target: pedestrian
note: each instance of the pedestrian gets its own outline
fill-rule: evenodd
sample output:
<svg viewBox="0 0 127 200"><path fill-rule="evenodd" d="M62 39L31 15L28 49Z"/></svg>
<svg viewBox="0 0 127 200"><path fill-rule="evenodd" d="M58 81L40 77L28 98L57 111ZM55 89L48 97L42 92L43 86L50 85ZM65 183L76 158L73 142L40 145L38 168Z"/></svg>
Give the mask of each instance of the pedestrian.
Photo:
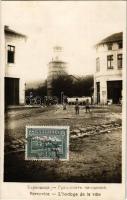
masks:
<svg viewBox="0 0 127 200"><path fill-rule="evenodd" d="M33 96L33 92L31 91L29 96L30 98L30 106L32 104Z"/></svg>
<svg viewBox="0 0 127 200"><path fill-rule="evenodd" d="M75 108L75 113L76 115L79 114L79 102L77 98L76 97Z"/></svg>
<svg viewBox="0 0 127 200"><path fill-rule="evenodd" d="M90 106L89 99L87 99L86 102L86 114L88 110L90 113Z"/></svg>
<svg viewBox="0 0 127 200"><path fill-rule="evenodd" d="M68 109L66 107L66 103L64 101L63 106L63 110L64 110Z"/></svg>

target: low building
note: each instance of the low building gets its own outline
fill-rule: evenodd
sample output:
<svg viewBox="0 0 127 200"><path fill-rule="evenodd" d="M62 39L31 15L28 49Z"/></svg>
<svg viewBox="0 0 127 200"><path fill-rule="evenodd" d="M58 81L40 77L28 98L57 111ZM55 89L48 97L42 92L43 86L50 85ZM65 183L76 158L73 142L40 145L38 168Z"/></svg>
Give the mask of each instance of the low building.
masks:
<svg viewBox="0 0 127 200"><path fill-rule="evenodd" d="M11 29L7 26L6 25L4 30L5 36L5 104L6 106L11 105L15 105L24 104L25 102L25 83L24 78L22 72L24 69L24 65L25 61L24 57L24 53L26 38L26 36Z"/></svg>
<svg viewBox="0 0 127 200"><path fill-rule="evenodd" d="M105 104L109 102L116 104L119 103L122 97L122 75L123 61L122 63L123 57L123 52L122 54L123 46L123 34L124 33L120 32L111 35L108 37L104 39L99 43L96 46L96 70L94 78L94 102L98 104L101 103L101 104Z"/></svg>

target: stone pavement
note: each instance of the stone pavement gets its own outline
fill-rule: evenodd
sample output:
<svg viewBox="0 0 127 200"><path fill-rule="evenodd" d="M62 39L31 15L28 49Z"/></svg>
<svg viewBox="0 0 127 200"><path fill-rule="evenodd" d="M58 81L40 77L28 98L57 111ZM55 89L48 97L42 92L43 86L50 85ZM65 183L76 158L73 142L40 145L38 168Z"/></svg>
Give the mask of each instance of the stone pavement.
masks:
<svg viewBox="0 0 127 200"><path fill-rule="evenodd" d="M33 182L54 181L59 182L63 181L68 182L102 182L115 183L121 182L121 142L122 138L121 123L122 123L121 116L121 107L114 107L116 106L101 108L97 108L93 109L91 113L85 113L85 109L81 107L79 116L75 114L74 106L67 106L67 110L63 110L61 106L53 106L44 109L42 108L35 108L15 110L10 110L6 113L5 128L5 145L4 180L13 182L14 181L27 182L31 181ZM62 162L47 161L41 162L24 161L25 151L25 146L26 142L25 137L25 125L66 125L70 126L70 142L69 161Z"/></svg>

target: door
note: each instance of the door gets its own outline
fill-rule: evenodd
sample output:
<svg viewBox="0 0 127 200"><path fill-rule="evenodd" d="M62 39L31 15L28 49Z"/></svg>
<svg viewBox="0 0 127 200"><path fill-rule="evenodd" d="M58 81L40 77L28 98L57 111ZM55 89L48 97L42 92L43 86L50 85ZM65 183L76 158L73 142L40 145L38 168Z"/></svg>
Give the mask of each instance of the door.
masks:
<svg viewBox="0 0 127 200"><path fill-rule="evenodd" d="M6 107L8 105L19 105L19 78L5 78L5 103Z"/></svg>
<svg viewBox="0 0 127 200"><path fill-rule="evenodd" d="M113 103L115 104L119 103L119 102L122 97L122 81L108 81L107 84L107 95L108 99L112 99Z"/></svg>
<svg viewBox="0 0 127 200"><path fill-rule="evenodd" d="M100 82L98 82L96 83L97 95L97 104L100 103Z"/></svg>

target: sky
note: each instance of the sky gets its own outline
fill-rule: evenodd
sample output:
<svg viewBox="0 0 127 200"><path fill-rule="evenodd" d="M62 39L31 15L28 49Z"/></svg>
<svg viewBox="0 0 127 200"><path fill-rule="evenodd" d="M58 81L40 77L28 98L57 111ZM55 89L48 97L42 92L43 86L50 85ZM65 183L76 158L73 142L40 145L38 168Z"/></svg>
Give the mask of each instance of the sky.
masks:
<svg viewBox="0 0 127 200"><path fill-rule="evenodd" d="M51 60L53 56L53 47L57 45L63 47L63 61L67 62L67 69L69 74L79 75L86 75L94 73L96 64L95 60L96 56L96 52L94 46L99 41L113 33L120 32L125 30L125 2L117 1L3 1L2 4L2 14L3 24L10 26L10 28L28 36L27 44L28 52L27 63L27 67L25 66L23 70L26 81L31 81L35 80L46 79L48 71L48 64Z"/></svg>

